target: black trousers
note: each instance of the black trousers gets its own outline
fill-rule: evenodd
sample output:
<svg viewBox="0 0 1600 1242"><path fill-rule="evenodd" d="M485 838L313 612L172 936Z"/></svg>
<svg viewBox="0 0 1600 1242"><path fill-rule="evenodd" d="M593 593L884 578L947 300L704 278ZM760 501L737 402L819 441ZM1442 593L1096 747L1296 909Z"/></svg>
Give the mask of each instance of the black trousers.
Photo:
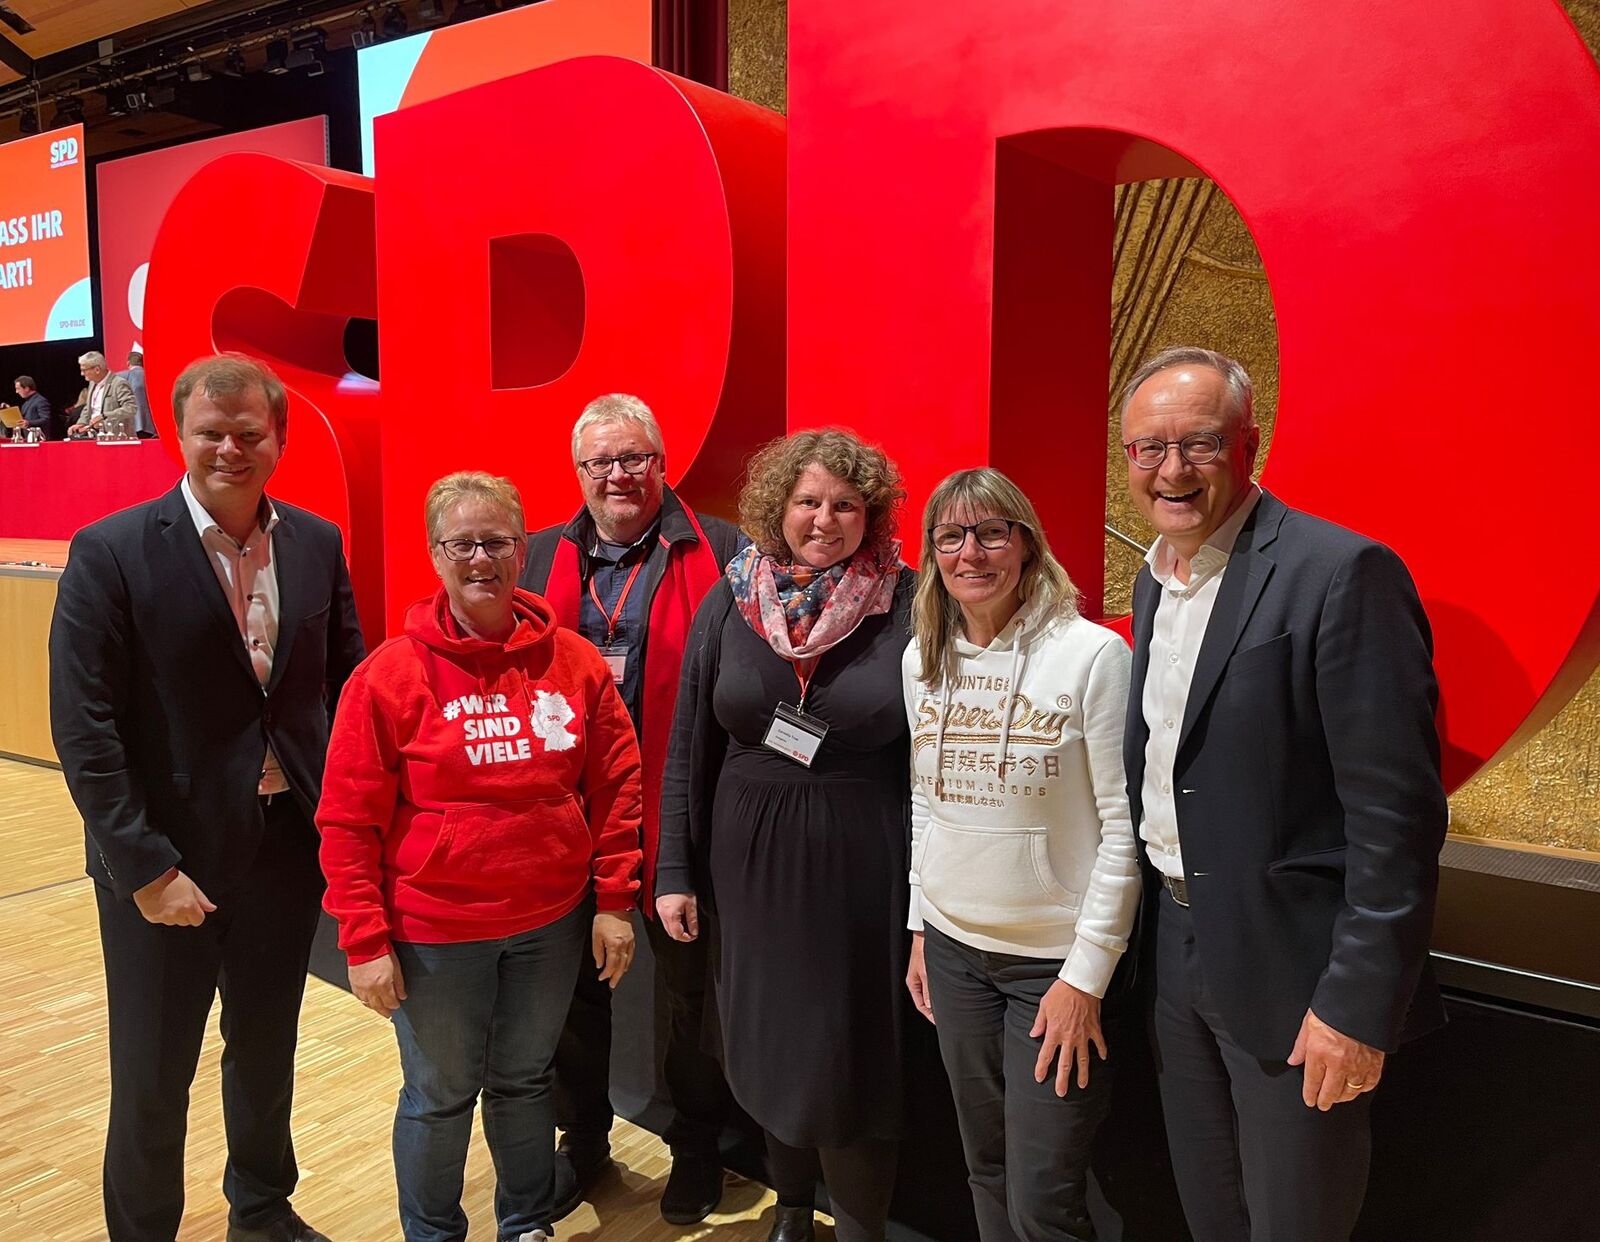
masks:
<svg viewBox="0 0 1600 1242"><path fill-rule="evenodd" d="M700 1046L709 969L706 931L687 945L671 939L656 918L643 920L654 958L658 1006L665 1003L667 1022L662 1074L674 1114L663 1136L675 1156L718 1157L720 1132L729 1114L731 1098L719 1063ZM557 1126L564 1132L565 1146L587 1155L605 1151L614 1115L609 1096L612 1033L611 988L599 978L586 949L579 980L554 1060Z"/></svg>
<svg viewBox="0 0 1600 1242"><path fill-rule="evenodd" d="M899 1143L868 1140L837 1148L791 1148L769 1133L765 1134L769 1171L781 1206L810 1208L814 1204L816 1180L820 1174L827 1192L836 1242L883 1242L897 1174Z"/></svg>
<svg viewBox="0 0 1600 1242"><path fill-rule="evenodd" d="M219 907L197 928L148 924L133 903L95 885L107 985L111 1071L110 1113L103 1177L105 1211L110 1242L173 1242L184 1207L184 1156L189 1098L211 1005L220 990L222 1001L222 1102L228 1154L223 1186L233 1224L260 1228L286 1216L298 1171L289 1134L298 1020L323 883L317 863L315 831L290 795L278 795L265 810L263 844L246 881L228 894L207 894Z"/></svg>
<svg viewBox="0 0 1600 1242"><path fill-rule="evenodd" d="M1173 1167L1186 1218L1196 1242L1347 1242L1363 1203L1370 1162L1370 1092L1324 1113L1303 1104L1303 1069L1256 1058L1233 1041L1208 998L1191 914L1163 890L1158 899L1155 962L1154 1051Z"/></svg>
<svg viewBox="0 0 1600 1242"><path fill-rule="evenodd" d="M924 951L940 1049L956 1108L981 1242L1088 1242L1096 1237L1085 1201L1092 1140L1110 1108L1112 1061L1091 1060L1089 1087L1081 1090L1074 1079L1066 1097L1056 1096L1054 1072L1041 1085L1033 1076L1041 1041L1030 1035L1042 998L1059 976L1062 961L981 951L930 928L925 930Z"/></svg>

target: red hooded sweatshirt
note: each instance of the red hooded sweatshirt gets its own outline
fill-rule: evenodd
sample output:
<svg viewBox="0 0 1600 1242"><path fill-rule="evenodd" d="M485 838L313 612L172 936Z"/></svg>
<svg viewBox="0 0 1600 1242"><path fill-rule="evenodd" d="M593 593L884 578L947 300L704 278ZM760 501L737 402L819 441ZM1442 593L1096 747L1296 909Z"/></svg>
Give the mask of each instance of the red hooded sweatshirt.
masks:
<svg viewBox="0 0 1600 1242"><path fill-rule="evenodd" d="M640 756L631 722L598 651L576 633L560 628L544 598L518 589L514 597L516 629L504 644L467 637L454 620L444 590L408 608L404 635L384 642L356 669L343 689L332 732L318 814L327 911L340 923L339 942L352 965L382 957L393 941L440 943L503 938L546 925L574 909L593 887L600 911L628 911L637 901L641 860Z"/></svg>

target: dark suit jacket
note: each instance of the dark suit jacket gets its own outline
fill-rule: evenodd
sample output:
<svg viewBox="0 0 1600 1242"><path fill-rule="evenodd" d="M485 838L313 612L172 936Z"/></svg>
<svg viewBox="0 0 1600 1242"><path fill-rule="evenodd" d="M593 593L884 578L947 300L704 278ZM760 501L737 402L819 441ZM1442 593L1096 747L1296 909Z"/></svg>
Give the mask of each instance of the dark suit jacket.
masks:
<svg viewBox="0 0 1600 1242"><path fill-rule="evenodd" d="M39 428L47 439L54 439L54 415L49 400L41 393L36 391L29 397L21 405L21 413L26 425Z"/></svg>
<svg viewBox="0 0 1600 1242"><path fill-rule="evenodd" d="M364 652L338 528L309 512L277 501L273 545L280 599L278 640L268 687L259 686L233 616L179 489L111 516L78 531L62 576L50 636L52 734L71 794L85 820L88 873L124 899L176 864L216 901L247 875L263 828L256 786L269 739L309 824L318 802L331 717L340 688Z"/></svg>
<svg viewBox="0 0 1600 1242"><path fill-rule="evenodd" d="M1253 1055L1281 1062L1289 1056L1306 1009L1347 1035L1385 1051L1444 1022L1427 959L1446 816L1435 715L1437 695L1428 622L1404 563L1385 546L1291 508L1264 492L1233 549L1198 657L1180 735L1173 784L1196 938L1206 984L1230 1034ZM1159 586L1146 568L1134 588L1134 657L1125 750L1133 819L1139 824L1147 738L1142 695Z"/></svg>

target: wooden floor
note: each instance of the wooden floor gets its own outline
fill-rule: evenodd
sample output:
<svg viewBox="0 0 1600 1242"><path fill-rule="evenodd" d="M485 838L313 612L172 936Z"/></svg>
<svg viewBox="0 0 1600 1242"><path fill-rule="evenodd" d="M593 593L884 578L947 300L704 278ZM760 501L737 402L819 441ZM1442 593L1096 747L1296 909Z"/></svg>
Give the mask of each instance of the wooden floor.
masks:
<svg viewBox="0 0 1600 1242"><path fill-rule="evenodd" d="M103 979L91 885L82 873L81 830L59 772L0 760L0 1238L32 1242L72 1242L103 1237L99 1175L107 1102L107 1061ZM336 1242L377 1242L399 1238L388 1136L400 1076L391 1028L339 989L312 977L301 1018L294 1133L302 1174L295 1207ZM668 1170L668 1152L655 1136L620 1121L612 1136L619 1172L602 1183L593 1200L558 1225L562 1242L658 1242L669 1239L763 1240L770 1229L774 1196L756 1183L731 1181L721 1211L699 1226L678 1229L661 1221L656 1204ZM215 1011L192 1097L184 1242L223 1242L227 1208L220 1192L223 1151L218 1079L219 1039ZM466 1206L475 1239L493 1240L493 1171L479 1130L468 1157ZM824 1223L818 1237L833 1236Z"/></svg>

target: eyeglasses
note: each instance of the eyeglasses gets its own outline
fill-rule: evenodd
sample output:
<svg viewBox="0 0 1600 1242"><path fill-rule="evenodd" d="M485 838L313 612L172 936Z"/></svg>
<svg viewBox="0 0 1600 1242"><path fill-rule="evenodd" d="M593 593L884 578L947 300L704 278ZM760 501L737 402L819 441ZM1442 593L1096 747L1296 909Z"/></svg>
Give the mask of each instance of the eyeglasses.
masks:
<svg viewBox="0 0 1600 1242"><path fill-rule="evenodd" d="M1219 455L1226 438L1215 432L1196 432L1175 441L1166 441L1156 438L1138 438L1124 444L1124 449L1130 461L1140 468L1148 470L1157 469L1166 461L1168 448L1176 446L1182 459L1193 466L1211 463Z"/></svg>
<svg viewBox="0 0 1600 1242"><path fill-rule="evenodd" d="M494 537L486 540L452 539L436 541L448 560L456 562L470 561L475 557L477 549L482 548L486 556L493 560L504 560L513 557L521 541L515 537Z"/></svg>
<svg viewBox="0 0 1600 1242"><path fill-rule="evenodd" d="M952 554L960 552L965 545L969 533L975 537L979 546L988 550L997 550L1008 546L1014 528L1023 524L1014 520L999 518L990 518L975 524L940 523L928 529L927 534L929 540L938 552Z"/></svg>
<svg viewBox="0 0 1600 1242"><path fill-rule="evenodd" d="M640 475L648 469L650 463L658 454L654 452L642 453L635 452L616 456L597 457L578 462L578 466L592 479L605 479L611 472L614 465L619 464L627 475Z"/></svg>

